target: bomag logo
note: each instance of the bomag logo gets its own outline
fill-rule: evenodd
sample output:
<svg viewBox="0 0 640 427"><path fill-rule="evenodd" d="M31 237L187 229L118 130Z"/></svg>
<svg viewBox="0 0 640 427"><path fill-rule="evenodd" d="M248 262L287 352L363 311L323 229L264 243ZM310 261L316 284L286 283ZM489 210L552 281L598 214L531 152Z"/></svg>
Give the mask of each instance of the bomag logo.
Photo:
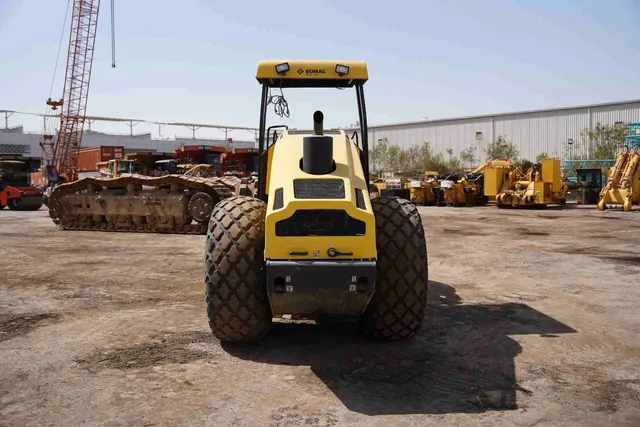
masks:
<svg viewBox="0 0 640 427"><path fill-rule="evenodd" d="M326 69L305 69L304 71L306 75L317 75L326 74Z"/></svg>

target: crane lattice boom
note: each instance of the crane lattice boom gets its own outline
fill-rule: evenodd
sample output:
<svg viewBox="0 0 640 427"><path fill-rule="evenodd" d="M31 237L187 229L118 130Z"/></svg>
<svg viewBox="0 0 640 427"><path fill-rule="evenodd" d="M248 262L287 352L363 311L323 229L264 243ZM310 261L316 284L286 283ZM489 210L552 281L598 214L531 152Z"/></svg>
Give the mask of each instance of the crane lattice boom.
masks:
<svg viewBox="0 0 640 427"><path fill-rule="evenodd" d="M54 172L55 176L64 175L66 181L77 179L77 158L82 139L94 51L100 0L74 0L73 7L63 97L61 101L50 101L46 103L54 108L61 105L60 120L60 126L55 142L51 135L46 135L42 144L43 153L48 169L55 168L55 171L49 171L49 177Z"/></svg>

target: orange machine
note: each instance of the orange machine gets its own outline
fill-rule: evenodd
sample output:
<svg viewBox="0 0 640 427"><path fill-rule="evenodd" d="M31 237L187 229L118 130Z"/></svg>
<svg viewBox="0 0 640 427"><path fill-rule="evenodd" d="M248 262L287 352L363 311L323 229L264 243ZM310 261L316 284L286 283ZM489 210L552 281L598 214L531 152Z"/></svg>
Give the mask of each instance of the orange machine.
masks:
<svg viewBox="0 0 640 427"><path fill-rule="evenodd" d="M29 181L30 173L30 169L32 165L39 165L39 159L0 158L0 210L7 206L12 210L39 210L43 203L43 191L30 185Z"/></svg>
<svg viewBox="0 0 640 427"><path fill-rule="evenodd" d="M175 154L178 165L182 164L191 166L192 167L201 164L205 164L213 166L221 177L222 173L222 159L226 152L226 148L219 146L197 145L191 146L183 146L176 150Z"/></svg>
<svg viewBox="0 0 640 427"><path fill-rule="evenodd" d="M234 148L229 152L222 155L222 170L224 175L233 175L241 177L248 177L257 172L258 160L258 149L254 148Z"/></svg>

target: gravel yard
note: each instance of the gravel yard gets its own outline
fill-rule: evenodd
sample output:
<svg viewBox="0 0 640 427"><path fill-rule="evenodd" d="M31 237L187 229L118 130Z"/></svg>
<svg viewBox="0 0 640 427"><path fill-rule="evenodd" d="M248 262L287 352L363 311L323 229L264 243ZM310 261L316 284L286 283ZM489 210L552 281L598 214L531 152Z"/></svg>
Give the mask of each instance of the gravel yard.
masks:
<svg viewBox="0 0 640 427"><path fill-rule="evenodd" d="M44 208L36 212L0 211L0 426L74 426L78 425L135 426L366 426L487 425L640 426L640 212L596 211L594 207L538 210L502 210L490 206L469 208L420 208L427 233L430 275L429 310L421 333L415 339L397 344L363 339L351 323L279 323L261 345L240 347L219 344L208 328L204 303L203 274L204 236L64 231L55 228Z"/></svg>

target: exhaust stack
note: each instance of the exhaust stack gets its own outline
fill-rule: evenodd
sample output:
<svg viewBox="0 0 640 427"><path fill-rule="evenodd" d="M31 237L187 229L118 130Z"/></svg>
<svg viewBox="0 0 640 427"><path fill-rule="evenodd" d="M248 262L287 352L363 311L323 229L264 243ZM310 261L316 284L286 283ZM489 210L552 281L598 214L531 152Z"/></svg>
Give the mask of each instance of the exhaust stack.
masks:
<svg viewBox="0 0 640 427"><path fill-rule="evenodd" d="M314 124L313 129L314 135L303 137L303 149L302 170L307 173L315 175L322 175L331 173L334 169L333 152L333 137L323 135L323 113L318 110L313 115Z"/></svg>
<svg viewBox="0 0 640 427"><path fill-rule="evenodd" d="M314 122L314 135L323 135L323 114L322 112L318 110L318 111L314 112L313 118Z"/></svg>

